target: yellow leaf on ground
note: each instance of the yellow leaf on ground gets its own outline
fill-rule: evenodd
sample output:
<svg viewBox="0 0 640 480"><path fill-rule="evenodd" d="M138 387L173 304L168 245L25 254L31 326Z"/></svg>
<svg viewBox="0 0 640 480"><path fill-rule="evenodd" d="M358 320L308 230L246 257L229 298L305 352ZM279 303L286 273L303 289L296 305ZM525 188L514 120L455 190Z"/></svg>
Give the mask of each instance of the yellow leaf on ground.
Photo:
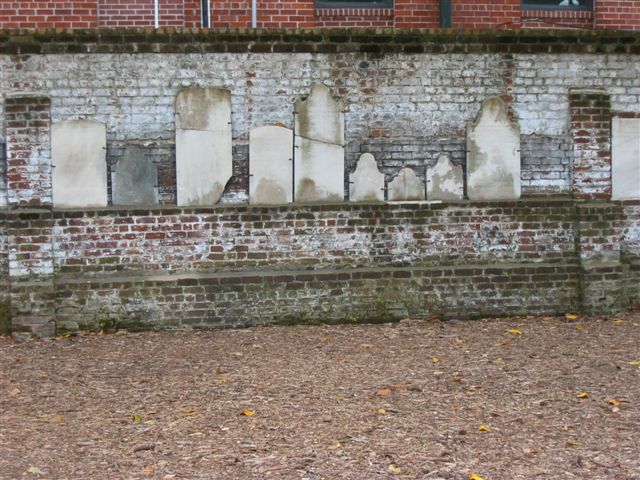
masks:
<svg viewBox="0 0 640 480"><path fill-rule="evenodd" d="M399 467L393 464L390 464L388 467L388 471L394 474L398 474L402 472L402 469Z"/></svg>
<svg viewBox="0 0 640 480"><path fill-rule="evenodd" d="M635 366L640 366L640 361L632 361L628 362L628 365Z"/></svg>
<svg viewBox="0 0 640 480"><path fill-rule="evenodd" d="M520 330L516 329L511 329L507 330L507 333L515 335L521 335L524 333Z"/></svg>
<svg viewBox="0 0 640 480"><path fill-rule="evenodd" d="M360 348L367 349L373 348L374 346L373 344L369 343L362 343L361 345L360 343Z"/></svg>
<svg viewBox="0 0 640 480"><path fill-rule="evenodd" d="M139 415L134 415L132 418L134 423L140 423L142 420L141 416Z"/></svg>
<svg viewBox="0 0 640 480"><path fill-rule="evenodd" d="M589 396L588 392L582 391L577 394L577 398L584 399L589 398Z"/></svg>
<svg viewBox="0 0 640 480"><path fill-rule="evenodd" d="M573 440L570 440L566 442L566 445L570 447L575 447L579 445L578 442L577 442Z"/></svg>
<svg viewBox="0 0 640 480"><path fill-rule="evenodd" d="M388 396L391 392L392 391L388 388L383 388L376 393L376 396L383 397L384 397Z"/></svg>
<svg viewBox="0 0 640 480"><path fill-rule="evenodd" d="M341 444L339 441L335 441L327 448L330 450L335 450L341 448L342 445Z"/></svg>
<svg viewBox="0 0 640 480"><path fill-rule="evenodd" d="M10 396L17 396L22 391L16 387L15 387L8 391Z"/></svg>
<svg viewBox="0 0 640 480"><path fill-rule="evenodd" d="M440 362L440 359L437 357L432 357L431 359L432 363L436 363Z"/></svg>
<svg viewBox="0 0 640 480"><path fill-rule="evenodd" d="M584 331L584 326L579 324L577 325L576 326L576 331L580 331L578 332Z"/></svg>
<svg viewBox="0 0 640 480"><path fill-rule="evenodd" d="M580 317L577 316L579 315L571 314L565 314L565 316L567 319L574 320Z"/></svg>
<svg viewBox="0 0 640 480"><path fill-rule="evenodd" d="M490 428L487 427L483 425L480 425L478 429L479 431L484 432L489 432L491 431Z"/></svg>
<svg viewBox="0 0 640 480"><path fill-rule="evenodd" d="M251 417L255 415L255 411L251 410L244 410L246 411L242 411L241 414L242 416Z"/></svg>
<svg viewBox="0 0 640 480"><path fill-rule="evenodd" d="M484 480L484 478L474 473L473 473L469 475L469 480Z"/></svg>
<svg viewBox="0 0 640 480"><path fill-rule="evenodd" d="M152 467L148 466L143 468L143 472L148 473L154 473L155 471L156 470Z"/></svg>
<svg viewBox="0 0 640 480"><path fill-rule="evenodd" d="M219 378L218 381L218 383L222 384L226 384L227 383L227 379L225 378Z"/></svg>
<svg viewBox="0 0 640 480"><path fill-rule="evenodd" d="M624 321L620 319L613 319L613 323L618 324L624 323Z"/></svg>
<svg viewBox="0 0 640 480"><path fill-rule="evenodd" d="M385 415L387 412L388 411L384 408L378 408L377 411L378 414Z"/></svg>
<svg viewBox="0 0 640 480"><path fill-rule="evenodd" d="M195 415L197 413L190 407L183 407L179 409L180 413L187 416L191 415Z"/></svg>

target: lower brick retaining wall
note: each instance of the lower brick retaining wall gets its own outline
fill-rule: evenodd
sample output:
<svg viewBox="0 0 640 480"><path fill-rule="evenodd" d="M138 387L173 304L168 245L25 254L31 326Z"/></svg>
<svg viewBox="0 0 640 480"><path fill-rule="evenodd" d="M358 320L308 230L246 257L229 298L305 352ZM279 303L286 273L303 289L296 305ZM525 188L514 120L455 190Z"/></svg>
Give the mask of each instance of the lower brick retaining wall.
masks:
<svg viewBox="0 0 640 480"><path fill-rule="evenodd" d="M1 276L10 305L13 334L51 335L55 332L118 327L151 328L237 326L265 323L327 321L380 321L412 316L472 317L484 315L549 314L570 311L608 312L640 300L640 202L590 202L568 199L529 199L513 202L484 202L373 204L299 205L272 207L232 206L201 209L160 208L148 210L107 209L86 211L4 210L6 231L0 230L0 266L8 273Z"/></svg>

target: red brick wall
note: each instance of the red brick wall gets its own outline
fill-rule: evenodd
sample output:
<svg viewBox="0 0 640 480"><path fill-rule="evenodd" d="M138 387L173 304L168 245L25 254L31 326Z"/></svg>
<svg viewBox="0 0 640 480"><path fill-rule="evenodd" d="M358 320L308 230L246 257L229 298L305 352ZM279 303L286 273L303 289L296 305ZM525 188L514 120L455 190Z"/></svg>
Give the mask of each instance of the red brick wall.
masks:
<svg viewBox="0 0 640 480"><path fill-rule="evenodd" d="M598 0L595 7L596 28L635 30L640 30L640 0Z"/></svg>
<svg viewBox="0 0 640 480"><path fill-rule="evenodd" d="M152 27L154 23L154 0L98 0L98 23L100 27ZM200 4L198 0L159 0L159 27L200 27Z"/></svg>
<svg viewBox="0 0 640 480"><path fill-rule="evenodd" d="M97 0L76 1L66 0L42 0L38 1L0 1L0 28L29 28L46 27L69 28L92 28L97 26Z"/></svg>
<svg viewBox="0 0 640 480"><path fill-rule="evenodd" d="M453 27L460 28L512 28L519 25L521 14L521 0L472 1L454 1L452 3L452 19Z"/></svg>

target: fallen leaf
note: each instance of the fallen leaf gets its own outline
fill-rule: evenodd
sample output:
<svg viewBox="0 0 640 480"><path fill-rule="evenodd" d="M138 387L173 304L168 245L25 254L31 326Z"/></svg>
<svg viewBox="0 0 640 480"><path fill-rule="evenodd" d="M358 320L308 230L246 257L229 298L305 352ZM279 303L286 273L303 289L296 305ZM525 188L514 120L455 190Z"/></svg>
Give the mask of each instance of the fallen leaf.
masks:
<svg viewBox="0 0 640 480"><path fill-rule="evenodd" d="M572 314L565 314L565 318L572 320L579 318L578 315Z"/></svg>
<svg viewBox="0 0 640 480"><path fill-rule="evenodd" d="M584 326L579 324L580 325L576 325L576 331L582 332L583 330L584 332Z"/></svg>
<svg viewBox="0 0 640 480"><path fill-rule="evenodd" d="M335 450L342 447L341 443L339 441L335 441L327 448L330 450Z"/></svg>
<svg viewBox="0 0 640 480"><path fill-rule="evenodd" d="M225 378L219 378L218 381L219 384L225 384L227 383L227 379Z"/></svg>
<svg viewBox="0 0 640 480"><path fill-rule="evenodd" d="M32 474L37 475L43 474L43 472L38 468L34 466L31 466L27 471L27 472Z"/></svg>
<svg viewBox="0 0 640 480"><path fill-rule="evenodd" d="M570 440L566 442L566 446L573 447L575 447L579 445L578 442L577 442L573 440Z"/></svg>
<svg viewBox="0 0 640 480"><path fill-rule="evenodd" d="M139 415L134 415L132 418L134 423L140 423L142 420L141 416Z"/></svg>
<svg viewBox="0 0 640 480"><path fill-rule="evenodd" d="M484 480L484 478L474 473L471 473L469 476L469 480Z"/></svg>
<svg viewBox="0 0 640 480"><path fill-rule="evenodd" d="M255 411L251 410L244 410L246 411L242 411L241 414L242 416L251 417L255 415Z"/></svg>
<svg viewBox="0 0 640 480"><path fill-rule="evenodd" d="M241 352L235 352L234 351L233 356L238 357L242 357L243 355L243 353Z"/></svg>
<svg viewBox="0 0 640 480"><path fill-rule="evenodd" d="M521 335L524 333L520 330L516 329L511 329L507 330L507 333L515 335Z"/></svg>
<svg viewBox="0 0 640 480"><path fill-rule="evenodd" d="M640 366L640 361L632 361L628 362L628 365L635 366Z"/></svg>
<svg viewBox="0 0 640 480"><path fill-rule="evenodd" d="M509 341L505 341L501 342L497 342L496 345L497 346L507 346L511 345L511 342Z"/></svg>
<svg viewBox="0 0 640 480"><path fill-rule="evenodd" d="M624 323L624 321L620 319L614 319L612 320L614 324L619 324Z"/></svg>
<svg viewBox="0 0 640 480"><path fill-rule="evenodd" d="M338 401L343 401L347 399L343 396L338 396L334 398Z"/></svg>
<svg viewBox="0 0 640 480"><path fill-rule="evenodd" d="M385 415L387 414L387 410L384 408L378 408L377 411L377 413L381 415Z"/></svg>
<svg viewBox="0 0 640 480"><path fill-rule="evenodd" d="M431 359L432 363L436 363L440 362L440 359L437 357L432 357Z"/></svg>
<svg viewBox="0 0 640 480"><path fill-rule="evenodd" d="M619 407L621 403L619 400L613 399L608 399L607 402L608 404L613 406L615 407Z"/></svg>
<svg viewBox="0 0 640 480"><path fill-rule="evenodd" d="M376 393L376 396L383 397L390 395L391 391L389 388L383 388Z"/></svg>
<svg viewBox="0 0 640 480"><path fill-rule="evenodd" d="M153 467L147 466L143 468L143 472L148 473L154 473L155 471L155 469Z"/></svg>
<svg viewBox="0 0 640 480"><path fill-rule="evenodd" d="M374 346L373 344L367 343L362 343L361 345L360 343L360 348L367 349L373 348Z"/></svg>
<svg viewBox="0 0 640 480"><path fill-rule="evenodd" d="M22 391L16 387L15 387L10 390L9 390L8 394L11 396L16 396Z"/></svg>
<svg viewBox="0 0 640 480"><path fill-rule="evenodd" d="M577 398L584 399L589 398L589 396L588 392L582 391L577 394Z"/></svg>
<svg viewBox="0 0 640 480"><path fill-rule="evenodd" d="M398 474L402 472L402 469L399 467L393 464L390 464L388 467L388 471L394 474Z"/></svg>
<svg viewBox="0 0 640 480"><path fill-rule="evenodd" d="M484 432L489 432L491 431L490 428L487 427L483 425L480 425L478 429L479 431Z"/></svg>

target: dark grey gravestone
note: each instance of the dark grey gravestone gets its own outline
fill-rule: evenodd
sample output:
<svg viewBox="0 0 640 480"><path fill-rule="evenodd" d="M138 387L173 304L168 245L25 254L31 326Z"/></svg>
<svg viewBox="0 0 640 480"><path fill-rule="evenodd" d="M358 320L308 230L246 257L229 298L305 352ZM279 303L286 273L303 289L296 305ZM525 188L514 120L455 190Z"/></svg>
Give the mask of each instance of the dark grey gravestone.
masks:
<svg viewBox="0 0 640 480"><path fill-rule="evenodd" d="M158 178L157 167L150 159L146 157L144 147L137 145L128 145L123 156L116 164L112 166L112 196L114 205L152 205L158 203L157 186Z"/></svg>

